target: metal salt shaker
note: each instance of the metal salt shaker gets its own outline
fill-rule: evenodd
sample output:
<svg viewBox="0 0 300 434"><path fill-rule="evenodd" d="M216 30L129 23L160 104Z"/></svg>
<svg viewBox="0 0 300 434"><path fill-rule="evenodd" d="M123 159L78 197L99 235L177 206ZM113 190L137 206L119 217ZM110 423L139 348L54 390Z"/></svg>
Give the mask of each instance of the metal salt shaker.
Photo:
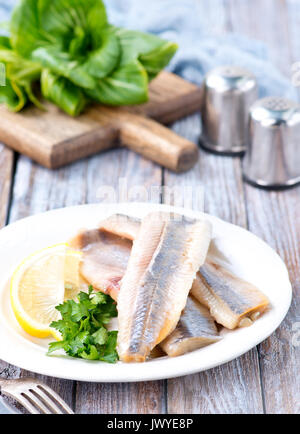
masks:
<svg viewBox="0 0 300 434"><path fill-rule="evenodd" d="M296 103L285 98L279 97L268 97L257 101L250 109L249 124L249 138L248 149L243 162L243 171L245 180L257 186L269 188L282 188L292 186L300 182L300 106Z"/></svg>
<svg viewBox="0 0 300 434"><path fill-rule="evenodd" d="M249 108L258 99L258 89L256 80L253 74L242 68L234 66L223 66L215 69L208 73L204 81L204 98L202 108L202 132L201 145L208 150L218 153L225 154L240 154L246 150L248 131L248 120Z"/></svg>

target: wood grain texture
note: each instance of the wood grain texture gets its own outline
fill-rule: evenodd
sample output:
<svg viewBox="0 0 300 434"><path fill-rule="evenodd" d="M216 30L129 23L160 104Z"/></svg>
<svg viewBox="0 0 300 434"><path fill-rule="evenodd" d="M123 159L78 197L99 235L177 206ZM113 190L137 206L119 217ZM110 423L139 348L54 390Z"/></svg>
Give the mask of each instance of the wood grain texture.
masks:
<svg viewBox="0 0 300 434"><path fill-rule="evenodd" d="M202 100L203 90L197 86L187 81L183 80L178 76L163 70L157 78L152 81L149 88L149 102L145 104L134 106L129 106L121 108L121 110L149 117L164 124L168 124L193 113L199 110L201 105Z"/></svg>
<svg viewBox="0 0 300 434"><path fill-rule="evenodd" d="M14 155L12 151L0 144L0 228L6 224L9 209L10 201L10 192L12 185L13 179L13 169ZM19 368L9 365L5 363L0 360L0 376L6 378L13 378L19 374Z"/></svg>
<svg viewBox="0 0 300 434"><path fill-rule="evenodd" d="M27 158L21 155L17 166L10 217L10 223L23 217L59 207L76 205L85 203L119 201L151 200L150 189L156 185L160 190L161 182L161 169L154 164L125 149L116 149L78 162L67 168L63 168L53 171L40 167ZM132 413L136 412L157 413L164 411L165 399L164 382L153 382L127 385L117 384L113 385L107 384L100 385L58 380L36 375L64 397L69 404L79 413L102 413L111 412ZM25 371L16 370L14 376L25 376L32 375ZM159 192L152 195L152 201L159 202L160 197ZM7 365L3 364L3 369L8 369Z"/></svg>
<svg viewBox="0 0 300 434"><path fill-rule="evenodd" d="M6 148L0 143L0 228L5 225L9 206L9 199L13 173L13 162L14 156L12 151Z"/></svg>
<svg viewBox="0 0 300 434"><path fill-rule="evenodd" d="M84 171L81 173L78 166L75 171L67 171L63 170L52 172L33 163L28 158L21 156L18 161L15 175L9 223L24 217L51 209L64 206L69 195L67 186L71 186L73 181L72 172L75 176L81 175L80 184L84 186L82 180ZM35 377L45 382L57 392L72 407L74 407L75 382L67 381L39 375L17 368L12 367L2 362L2 367L7 378L30 377ZM73 187L77 186L77 189L71 189L72 199L72 204L83 203L85 195L81 195L82 191L75 181Z"/></svg>
<svg viewBox="0 0 300 434"><path fill-rule="evenodd" d="M263 239L277 251L288 267L290 277L293 287L293 298L292 305L283 323L271 336L259 346L260 361L265 399L266 413L280 413L299 414L300 408L299 369L300 345L293 345L293 336L297 333L293 329L293 325L300 322L300 235L300 187L289 191L269 193L247 186L246 191L248 206L249 229Z"/></svg>
<svg viewBox="0 0 300 434"><path fill-rule="evenodd" d="M168 380L168 413L198 413L203 414L226 413L260 413L264 412L257 350L253 349L241 357L220 367L205 372L182 378ZM165 170L164 181L165 185L169 187L179 186L183 187L192 186L193 193L189 192L188 201L185 195L181 196L177 194L164 198L168 203L192 207L199 210L204 210L225 220L243 227L247 227L246 207L241 169L241 162L239 158L226 157L213 155L201 150L199 160L193 169L183 175L177 175ZM210 21L212 28L218 19L219 25L215 32L222 32L231 30L231 19L227 2L208 2L197 0L198 8ZM186 137L195 143L199 142L200 132L200 118L197 114L186 120L178 121L174 128L177 133Z"/></svg>
<svg viewBox="0 0 300 434"><path fill-rule="evenodd" d="M293 325L300 321L300 274L299 270L300 252L299 248L300 234L300 188L279 192L269 192L257 189L247 185L245 188L246 194L249 229L265 240L276 250L287 265L293 287L293 300L291 308L286 318L279 328L271 336L259 346L259 350L262 384L264 392L265 409L266 413L300 413L299 362L300 346L293 346ZM293 41L292 33L299 32L299 14L292 13L296 2L276 0L267 2L252 1L239 10L231 7L235 14L234 30L239 31L244 30L249 36L261 39L268 43L271 59L283 73L290 77L292 63L300 59L299 45ZM250 25L245 23L245 15L253 17ZM258 14L263 16L264 20L253 19Z"/></svg>
<svg viewBox="0 0 300 434"><path fill-rule="evenodd" d="M120 140L123 145L151 160L167 168L176 172L185 172L195 165L198 158L198 148L190 141L176 134L167 128L152 120L133 115L129 116L127 115L125 120L121 122L120 136Z"/></svg>
<svg viewBox="0 0 300 434"><path fill-rule="evenodd" d="M156 203L160 202L160 193L162 178L160 167L140 157L136 154L125 149L117 149L105 154L98 155L88 160L87 180L87 202L106 202L143 201ZM153 382L126 384L105 384L77 383L76 394L76 412L81 413L107 414L114 413L128 414L133 413L147 413L152 414L165 412L165 381L160 381Z"/></svg>
<svg viewBox="0 0 300 434"><path fill-rule="evenodd" d="M262 1L258 0L245 1L239 0L226 0L230 17L232 30L263 42L265 44L270 57L274 64L284 73L288 76L290 75L290 63L288 58L289 44L289 22L287 18L286 4L286 0L266 0Z"/></svg>
<svg viewBox="0 0 300 434"><path fill-rule="evenodd" d="M34 107L30 107L19 113L9 112L4 106L0 106L0 140L13 149L28 156L43 166L50 168L57 168L82 158L116 146L120 137L122 144L175 171L187 170L194 163L196 150L192 143L188 143L155 121L166 123L185 116L200 108L201 102L202 90L195 85L187 82L176 75L163 71L150 85L149 103L121 108L110 108L99 105L94 105L77 118L73 118L60 111L57 107L49 103L45 103L46 110L42 111ZM157 121L146 120L145 117L151 117ZM147 136L147 140L142 139Z"/></svg>
<svg viewBox="0 0 300 434"><path fill-rule="evenodd" d="M20 157L17 164L9 221L54 208L84 203L135 200L169 203L206 211L243 227L247 227L274 247L287 264L293 285L294 295L292 306L282 326L264 343L236 360L206 372L167 381L127 384L97 384L69 382L43 377L79 413L185 413L299 413L299 346L293 344L293 324L300 322L300 187L279 193L259 190L242 183L240 159L215 156L202 151L197 165L186 174L175 174L161 168L126 149L115 149L73 164L67 168L51 171L38 166L25 157ZM267 43L273 60L285 74L290 75L290 64L300 60L299 28L300 22L299 12L295 0L210 0L195 0L195 11L201 20L208 22L212 32L219 35L229 30L237 31L262 40ZM0 151L0 185L1 211L0 226L6 220L8 187L3 188L12 167L11 150ZM176 123L174 131L197 144L200 131L200 122L198 114ZM0 376L12 378L29 374L0 361Z"/></svg>
<svg viewBox="0 0 300 434"><path fill-rule="evenodd" d="M201 373L181 378L168 380L167 392L168 400L168 413L198 413L203 414L226 413L262 413L263 410L257 351L254 349L241 357L220 367ZM239 158L217 156L201 151L199 160L195 167L185 175L177 175L165 170L164 185L168 187L167 192L164 197L164 202L179 206L184 206L209 213L246 228L246 211L245 200L241 178L241 164ZM194 115L186 120L178 121L174 127L175 131L191 140L198 142L200 133L200 115ZM174 189L174 194L169 193ZM180 190L184 194L179 194Z"/></svg>
<svg viewBox="0 0 300 434"><path fill-rule="evenodd" d="M76 398L76 412L83 414L157 414L166 413L164 381L157 381L153 382L125 383L104 384L78 383Z"/></svg>

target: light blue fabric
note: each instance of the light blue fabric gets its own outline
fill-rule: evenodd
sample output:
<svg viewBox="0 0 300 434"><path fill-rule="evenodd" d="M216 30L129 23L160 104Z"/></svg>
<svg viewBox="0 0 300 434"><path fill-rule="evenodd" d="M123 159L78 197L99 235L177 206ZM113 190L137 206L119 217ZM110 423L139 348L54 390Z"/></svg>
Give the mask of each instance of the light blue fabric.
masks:
<svg viewBox="0 0 300 434"><path fill-rule="evenodd" d="M200 84L205 73L217 66L226 64L243 66L254 73L258 80L261 96L271 95L284 96L297 99L297 90L292 86L291 81L282 75L269 59L267 47L261 42L247 38L240 34L229 33L225 35L216 35L208 26L205 14L197 13L198 4L197 0L105 0L110 21L114 24L140 30L152 32L160 36L177 42L180 47L176 55L169 66L169 70L173 71L185 78ZM0 21L7 20L11 8L17 0L0 0ZM219 16L216 12L216 29L218 22ZM209 0L210 2L214 1L217 7L217 0Z"/></svg>

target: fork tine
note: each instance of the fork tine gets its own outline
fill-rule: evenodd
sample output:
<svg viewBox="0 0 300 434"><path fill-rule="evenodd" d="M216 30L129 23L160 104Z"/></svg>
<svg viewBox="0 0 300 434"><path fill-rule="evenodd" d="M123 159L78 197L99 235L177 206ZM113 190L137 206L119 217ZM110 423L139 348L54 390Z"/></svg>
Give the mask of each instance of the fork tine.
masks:
<svg viewBox="0 0 300 434"><path fill-rule="evenodd" d="M29 413L34 414L40 414L40 412L33 406L31 402L22 395L18 394L14 395L10 395L10 396L21 404Z"/></svg>
<svg viewBox="0 0 300 434"><path fill-rule="evenodd" d="M74 412L72 410L60 396L48 386L44 384L39 384L37 385L38 389L45 391L51 396L48 397L53 399L51 400L57 401L63 409L67 414L74 414Z"/></svg>
<svg viewBox="0 0 300 434"><path fill-rule="evenodd" d="M32 392L33 389L29 389L26 393L22 394L25 398L32 402L40 411L41 413L46 414L51 414L51 411L46 406L43 401Z"/></svg>
<svg viewBox="0 0 300 434"><path fill-rule="evenodd" d="M37 395L43 400L52 411L53 413L58 414L64 414L60 407L54 402L52 398L48 397L50 396L46 394L41 386L37 386L33 389Z"/></svg>

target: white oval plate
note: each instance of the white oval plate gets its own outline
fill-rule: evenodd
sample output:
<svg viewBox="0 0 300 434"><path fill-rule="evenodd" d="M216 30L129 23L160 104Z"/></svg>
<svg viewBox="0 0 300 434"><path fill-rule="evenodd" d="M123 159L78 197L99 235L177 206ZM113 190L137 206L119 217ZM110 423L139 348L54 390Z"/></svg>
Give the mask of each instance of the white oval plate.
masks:
<svg viewBox="0 0 300 434"><path fill-rule="evenodd" d="M292 292L286 267L278 255L268 245L246 230L209 215L180 208L175 208L162 205L136 203L116 204L87 205L65 208L26 218L4 228L0 233L0 359L27 370L46 375L68 379L93 382L125 382L163 379L190 374L208 369L229 361L241 355L264 340L277 328L284 318L290 306ZM235 274L254 284L270 298L271 308L250 327L236 330L223 332L224 338L219 342L179 357L171 358L165 357L139 364L126 364L119 362L113 365L105 363L64 357L46 357L48 340L42 340L31 337L22 330L11 311L9 296L9 282L11 274L20 261L36 250L58 243L66 241L82 228L93 228L104 218L114 213L122 213L137 217L142 217L152 210L172 211L192 217L205 217L213 223L214 251Z"/></svg>

